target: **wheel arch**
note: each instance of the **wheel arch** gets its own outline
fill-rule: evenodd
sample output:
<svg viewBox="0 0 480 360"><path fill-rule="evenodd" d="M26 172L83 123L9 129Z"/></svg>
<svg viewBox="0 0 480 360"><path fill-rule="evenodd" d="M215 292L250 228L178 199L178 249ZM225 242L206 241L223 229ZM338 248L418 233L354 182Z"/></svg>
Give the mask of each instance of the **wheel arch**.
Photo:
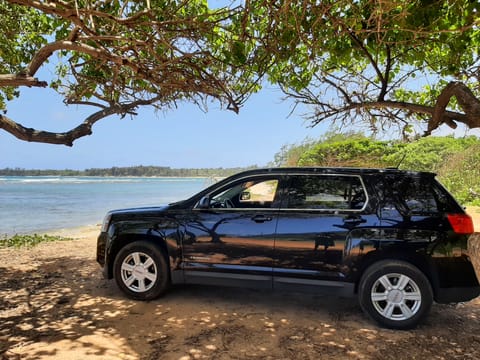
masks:
<svg viewBox="0 0 480 360"><path fill-rule="evenodd" d="M412 265L419 269L427 278L430 283L435 298L438 287L438 278L436 275L433 265L428 256L414 252L401 251L401 252L391 250L389 251L379 250L367 254L362 260L357 272L355 279L355 285L354 290L357 295L358 291L358 288L363 275L368 268L379 261L391 260L392 261L403 261Z"/></svg>
<svg viewBox="0 0 480 360"><path fill-rule="evenodd" d="M107 266L107 272L108 278L113 278L113 275L115 259L120 250L127 245L139 241L145 241L159 248L164 257L167 264L168 269L169 273L169 278L171 275L171 271L170 267L169 254L165 239L159 236L150 235L144 234L123 234L117 237L116 237L109 251L108 261Z"/></svg>

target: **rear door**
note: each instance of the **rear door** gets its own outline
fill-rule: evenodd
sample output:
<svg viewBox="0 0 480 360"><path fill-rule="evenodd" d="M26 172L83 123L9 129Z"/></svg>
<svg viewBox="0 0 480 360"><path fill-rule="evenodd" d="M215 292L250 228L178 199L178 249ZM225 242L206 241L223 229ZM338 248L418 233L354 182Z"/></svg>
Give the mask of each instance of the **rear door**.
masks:
<svg viewBox="0 0 480 360"><path fill-rule="evenodd" d="M319 174L321 175L299 174L290 176L287 192L278 217L277 234L275 242L274 287L281 288L286 286L291 287L307 288L317 285L333 286L341 288L346 275L346 269L342 266L344 249L347 241L348 234L356 228L368 225L372 218L366 215L364 210L367 206L368 198L361 176L351 175Z"/></svg>

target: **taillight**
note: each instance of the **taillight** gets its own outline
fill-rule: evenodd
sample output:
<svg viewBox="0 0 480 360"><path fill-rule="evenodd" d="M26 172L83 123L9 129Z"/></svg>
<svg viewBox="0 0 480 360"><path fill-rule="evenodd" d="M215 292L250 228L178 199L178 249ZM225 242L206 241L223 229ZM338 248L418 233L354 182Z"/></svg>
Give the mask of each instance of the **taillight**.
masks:
<svg viewBox="0 0 480 360"><path fill-rule="evenodd" d="M474 228L472 218L467 214L448 214L447 216L451 226L452 226L453 231L458 234L471 234L474 232Z"/></svg>

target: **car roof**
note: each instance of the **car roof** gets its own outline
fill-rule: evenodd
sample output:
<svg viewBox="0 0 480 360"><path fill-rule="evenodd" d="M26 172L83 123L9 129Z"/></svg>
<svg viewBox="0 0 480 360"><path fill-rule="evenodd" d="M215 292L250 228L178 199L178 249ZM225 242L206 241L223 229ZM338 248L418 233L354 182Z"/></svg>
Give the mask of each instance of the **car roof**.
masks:
<svg viewBox="0 0 480 360"><path fill-rule="evenodd" d="M406 170L402 170L395 168L378 168L332 167L274 167L270 168L260 168L244 171L236 174L229 178L244 177L249 175L270 174L275 174L282 173L280 174L305 173L332 174L332 173L339 174L385 174L404 175L419 176L424 175L431 176L435 176L435 174L430 172L426 172Z"/></svg>

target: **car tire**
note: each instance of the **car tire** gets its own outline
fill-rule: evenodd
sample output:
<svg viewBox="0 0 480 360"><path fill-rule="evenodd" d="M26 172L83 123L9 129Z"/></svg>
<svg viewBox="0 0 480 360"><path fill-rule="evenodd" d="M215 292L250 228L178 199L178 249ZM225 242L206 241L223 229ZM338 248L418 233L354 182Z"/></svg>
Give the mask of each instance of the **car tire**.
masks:
<svg viewBox="0 0 480 360"><path fill-rule="evenodd" d="M360 281L358 291L359 300L362 310L381 325L388 328L395 329L409 329L414 327L422 321L430 310L433 300L433 292L429 281L423 272L413 265L407 262L395 260L384 260L375 263L366 269Z"/></svg>
<svg viewBox="0 0 480 360"><path fill-rule="evenodd" d="M118 253L114 262L114 278L119 288L129 297L136 300L141 300L145 301L155 299L165 292L169 283L169 272L165 256L159 247L147 241L138 241L125 245Z"/></svg>

